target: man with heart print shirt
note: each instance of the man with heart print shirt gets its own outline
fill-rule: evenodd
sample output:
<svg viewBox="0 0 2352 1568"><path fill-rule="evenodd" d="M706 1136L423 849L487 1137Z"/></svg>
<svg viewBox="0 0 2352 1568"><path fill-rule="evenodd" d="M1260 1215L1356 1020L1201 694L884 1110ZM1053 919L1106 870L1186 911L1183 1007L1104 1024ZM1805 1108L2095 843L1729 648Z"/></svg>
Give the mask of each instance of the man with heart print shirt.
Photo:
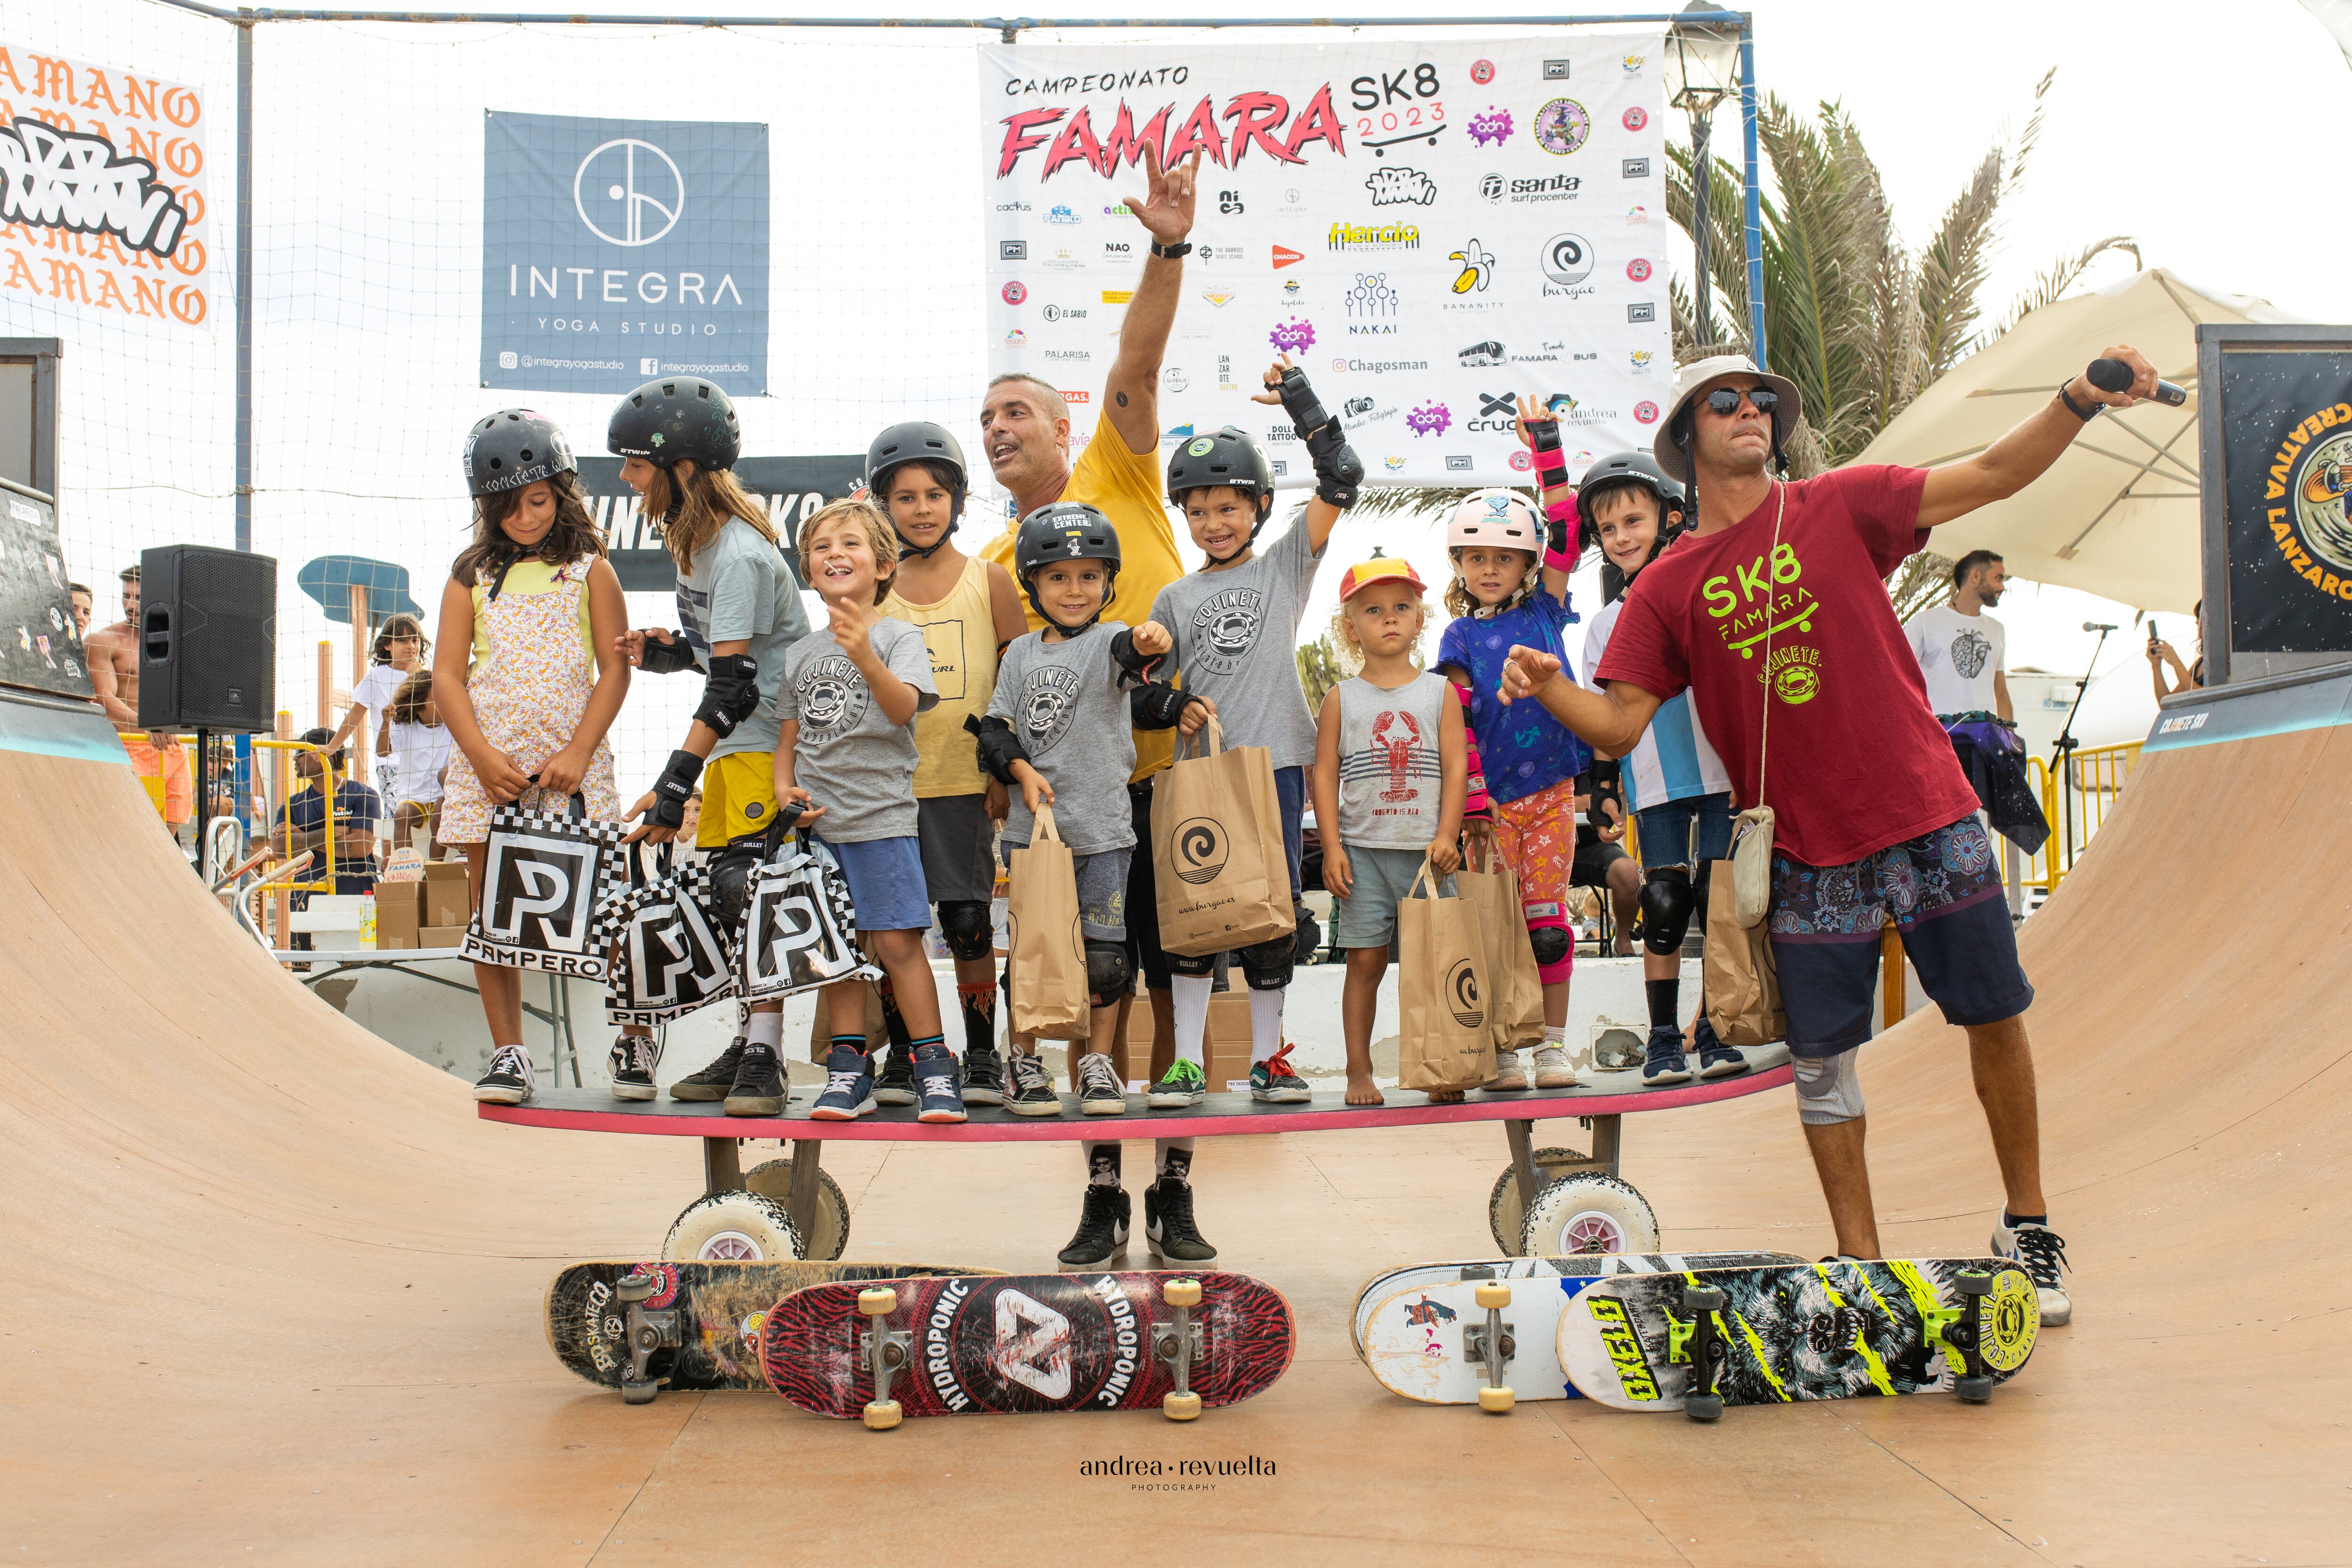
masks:
<svg viewBox="0 0 2352 1568"><path fill-rule="evenodd" d="M1557 660L1537 649L1515 649L1502 683L1505 700L1531 697L1606 755L1628 753L1663 702L1685 690L1724 760L1740 806L1769 805L1776 813L1769 926L1802 1122L1843 1257L1880 1257L1866 1160L1857 1049L1869 1035L1882 925L1891 917L1930 998L1969 1034L1975 1085L1984 1107L2008 1198L1990 1245L2034 1279L2045 1323L2068 1320L2063 1242L2046 1223L2032 1053L2021 1017L2033 995L2020 965L1991 846L1883 583L1938 525L2019 490L2047 469L2102 405L2127 406L2155 392L2156 372L2134 350L2111 349L2135 373L2127 391L2105 393L2079 375L2007 435L1970 458L1932 468L1850 467L1794 483L1773 476L1802 409L1797 387L1737 356L1717 356L1686 367L1654 450L1662 467L1696 487L1697 525L1634 581L1591 692L1560 676Z"/></svg>

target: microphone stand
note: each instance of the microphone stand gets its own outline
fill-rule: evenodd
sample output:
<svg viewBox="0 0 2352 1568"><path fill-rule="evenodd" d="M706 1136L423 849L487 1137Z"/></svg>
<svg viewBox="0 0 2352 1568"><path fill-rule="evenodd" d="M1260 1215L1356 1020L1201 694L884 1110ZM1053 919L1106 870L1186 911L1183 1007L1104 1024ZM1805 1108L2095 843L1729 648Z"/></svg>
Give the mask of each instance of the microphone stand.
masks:
<svg viewBox="0 0 2352 1568"><path fill-rule="evenodd" d="M2072 735L2072 727L2110 629L2102 629L2084 675L2078 684L2076 695L2060 735L2053 747L2052 768L2062 771L2062 810L2064 816L2064 826L2067 869L2071 869L2075 852L2073 802L2074 786L2071 758L2080 744Z"/></svg>

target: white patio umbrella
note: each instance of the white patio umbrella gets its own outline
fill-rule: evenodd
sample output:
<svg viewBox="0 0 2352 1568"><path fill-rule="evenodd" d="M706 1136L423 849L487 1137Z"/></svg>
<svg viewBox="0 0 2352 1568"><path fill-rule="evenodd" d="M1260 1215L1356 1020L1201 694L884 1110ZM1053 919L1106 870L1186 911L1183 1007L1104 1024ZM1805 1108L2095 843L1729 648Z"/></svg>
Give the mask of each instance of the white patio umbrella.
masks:
<svg viewBox="0 0 2352 1568"><path fill-rule="evenodd" d="M2200 596L2195 327L2200 323L2284 322L2298 320L2256 298L2203 290L2160 267L2041 308L1931 385L1861 454L1857 461L1929 466L1973 455L2014 426L2110 345L2130 344L2147 357L2162 378L2190 389L2183 408L2147 402L2093 420L2050 471L2011 499L1981 508L1934 531L1932 549L1951 559L1980 548L1999 552L2011 576L2069 586L2144 609L2188 612Z"/></svg>

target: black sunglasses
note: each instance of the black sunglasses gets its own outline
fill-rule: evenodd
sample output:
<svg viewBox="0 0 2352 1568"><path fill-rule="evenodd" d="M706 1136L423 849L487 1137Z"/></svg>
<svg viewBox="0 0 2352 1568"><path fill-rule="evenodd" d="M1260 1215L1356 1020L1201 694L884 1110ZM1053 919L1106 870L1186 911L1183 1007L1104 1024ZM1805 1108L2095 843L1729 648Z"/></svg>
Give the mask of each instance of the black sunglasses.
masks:
<svg viewBox="0 0 2352 1568"><path fill-rule="evenodd" d="M1759 388L1746 391L1725 387L1712 390L1705 399L1706 406L1720 416L1730 417L1736 413L1744 396L1758 413L1769 418L1774 416L1780 400L1778 393L1768 388Z"/></svg>

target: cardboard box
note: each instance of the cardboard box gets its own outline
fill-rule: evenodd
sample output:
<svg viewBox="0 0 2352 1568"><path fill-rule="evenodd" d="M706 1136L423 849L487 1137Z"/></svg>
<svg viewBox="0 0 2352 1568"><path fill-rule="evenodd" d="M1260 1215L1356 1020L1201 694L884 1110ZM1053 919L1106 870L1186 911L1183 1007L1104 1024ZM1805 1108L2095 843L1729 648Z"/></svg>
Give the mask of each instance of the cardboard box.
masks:
<svg viewBox="0 0 2352 1568"><path fill-rule="evenodd" d="M1245 989L1215 994L1211 998L1204 1055L1204 1071L1210 1092L1247 1092L1251 1061L1250 1004Z"/></svg>
<svg viewBox="0 0 2352 1568"><path fill-rule="evenodd" d="M378 949L415 949L420 946L421 915L421 890L418 883L380 884L377 895L375 945Z"/></svg>
<svg viewBox="0 0 2352 1568"><path fill-rule="evenodd" d="M463 926L470 922L472 902L467 867L463 862L439 862L426 863L422 883L423 925L429 927Z"/></svg>
<svg viewBox="0 0 2352 1568"><path fill-rule="evenodd" d="M425 925L419 932L417 946L422 949L445 948L455 949L461 946L467 929L467 924Z"/></svg>

